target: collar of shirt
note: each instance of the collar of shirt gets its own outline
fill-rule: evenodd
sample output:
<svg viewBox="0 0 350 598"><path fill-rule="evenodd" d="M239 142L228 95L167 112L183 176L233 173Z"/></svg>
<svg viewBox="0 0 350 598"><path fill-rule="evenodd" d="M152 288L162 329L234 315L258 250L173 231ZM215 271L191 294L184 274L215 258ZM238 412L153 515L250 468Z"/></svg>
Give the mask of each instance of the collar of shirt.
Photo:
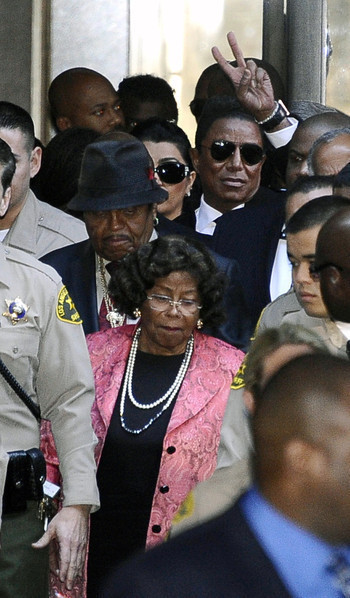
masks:
<svg viewBox="0 0 350 598"><path fill-rule="evenodd" d="M334 551L335 547L325 542L286 517L263 498L258 489L254 487L241 498L240 505L250 527L264 550L274 565L280 577L294 598L313 598L317 597L338 598L339 594L332 584L331 577L327 569ZM346 547L345 551L350 559L350 547Z"/></svg>
<svg viewBox="0 0 350 598"><path fill-rule="evenodd" d="M350 323L346 322L336 321L335 322L336 325L345 337L345 338L349 340L350 338Z"/></svg>
<svg viewBox="0 0 350 598"><path fill-rule="evenodd" d="M214 233L216 225L215 220L223 215L221 212L210 206L206 203L204 199L204 195L202 194L199 208L195 209L196 219L196 231L200 233L205 234L212 236ZM243 208L245 204L241 204L232 209Z"/></svg>
<svg viewBox="0 0 350 598"><path fill-rule="evenodd" d="M10 229L2 229L4 230L0 230L0 241L1 243L4 239L9 230Z"/></svg>

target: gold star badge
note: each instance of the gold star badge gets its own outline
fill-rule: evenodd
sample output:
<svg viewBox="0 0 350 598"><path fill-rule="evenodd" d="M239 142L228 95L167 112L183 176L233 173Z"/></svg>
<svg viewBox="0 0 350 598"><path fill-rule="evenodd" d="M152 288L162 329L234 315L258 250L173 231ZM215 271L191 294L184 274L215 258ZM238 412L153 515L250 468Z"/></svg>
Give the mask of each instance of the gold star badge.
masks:
<svg viewBox="0 0 350 598"><path fill-rule="evenodd" d="M8 309L2 315L9 318L12 324L14 325L21 321L27 322L26 314L30 307L24 303L18 296L13 300L5 300Z"/></svg>

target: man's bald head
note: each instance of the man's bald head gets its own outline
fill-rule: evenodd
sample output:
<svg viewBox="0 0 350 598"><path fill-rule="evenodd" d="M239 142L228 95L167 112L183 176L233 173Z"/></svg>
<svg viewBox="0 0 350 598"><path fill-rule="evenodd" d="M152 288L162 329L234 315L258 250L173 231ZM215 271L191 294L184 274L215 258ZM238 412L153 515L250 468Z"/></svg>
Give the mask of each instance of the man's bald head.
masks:
<svg viewBox="0 0 350 598"><path fill-rule="evenodd" d="M256 452L255 463L256 479L264 495L283 512L307 529L329 541L350 541L350 478L349 473L350 461L350 361L330 355L310 354L298 357L281 368L270 380L262 392L253 421L253 435ZM346 528L344 516L349 523Z"/></svg>
<svg viewBox="0 0 350 598"><path fill-rule="evenodd" d="M299 177L309 175L308 171L307 158L313 144L319 137L328 131L350 126L350 117L344 113L332 111L314 115L304 121L299 125L290 142L288 152L288 160L286 174L287 187L289 188L294 181Z"/></svg>
<svg viewBox="0 0 350 598"><path fill-rule="evenodd" d="M328 131L315 141L309 153L308 160L308 169L309 173L319 175L336 175L343 169L350 160L350 127L345 127L332 131Z"/></svg>
<svg viewBox="0 0 350 598"><path fill-rule="evenodd" d="M317 271L320 278L321 292L328 311L334 319L346 322L350 322L350 209L347 208L338 212L329 220L325 223L320 232L317 239L315 265Z"/></svg>
<svg viewBox="0 0 350 598"><path fill-rule="evenodd" d="M120 109L117 93L109 80L100 73L86 67L75 67L67 70L59 74L52 82L49 89L48 96L53 119L58 130L64 130L74 126L92 129L102 134L123 126L123 116Z"/></svg>

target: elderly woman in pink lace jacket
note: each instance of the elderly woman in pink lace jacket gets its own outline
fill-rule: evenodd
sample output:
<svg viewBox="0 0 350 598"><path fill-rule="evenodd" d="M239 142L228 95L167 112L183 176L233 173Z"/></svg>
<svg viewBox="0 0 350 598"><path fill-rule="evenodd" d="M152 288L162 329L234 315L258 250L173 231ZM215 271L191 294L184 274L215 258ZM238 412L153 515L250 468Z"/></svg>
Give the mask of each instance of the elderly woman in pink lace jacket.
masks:
<svg viewBox="0 0 350 598"><path fill-rule="evenodd" d="M98 439L96 451L101 508L91 519L87 572L87 597L95 598L111 569L138 550L154 546L166 538L172 519L190 490L199 482L210 477L215 469L222 421L233 378L243 360L243 352L200 331L203 325L216 325L223 317L221 303L224 281L208 251L196 241L171 236L159 238L123 258L112 277L109 290L118 311L139 320L138 324L118 327L89 335L88 344L95 377L96 398L92 411L93 426ZM85 579L81 588L77 587L69 596L85 596Z"/></svg>
<svg viewBox="0 0 350 598"><path fill-rule="evenodd" d="M176 237L163 237L145 245L122 261L112 278L110 292L119 311L140 319L139 325L116 328L94 334L87 340L95 376L96 400L92 411L93 425L99 441L97 448L98 475L101 503L101 510L92 516L88 565L88 598L95 596L111 568L138 550L153 546L165 539L174 515L189 491L199 482L210 477L215 468L222 420L233 377L244 356L239 350L199 331L203 324L215 324L222 316L220 302L224 283L211 256L199 243Z"/></svg>

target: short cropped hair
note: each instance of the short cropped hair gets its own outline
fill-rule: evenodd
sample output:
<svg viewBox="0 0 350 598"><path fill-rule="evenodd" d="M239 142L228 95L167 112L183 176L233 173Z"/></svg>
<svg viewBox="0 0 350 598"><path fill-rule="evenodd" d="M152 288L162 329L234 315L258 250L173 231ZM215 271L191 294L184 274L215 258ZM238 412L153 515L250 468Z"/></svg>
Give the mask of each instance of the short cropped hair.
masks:
<svg viewBox="0 0 350 598"><path fill-rule="evenodd" d="M166 113L166 118L175 122L178 120L178 110L173 90L169 84L165 79L149 74L141 74L124 78L120 83L118 89L118 93L120 100L122 109L127 113L127 105L130 100L135 100L139 102L154 102L162 104Z"/></svg>
<svg viewBox="0 0 350 598"><path fill-rule="evenodd" d="M297 193L307 193L311 191L323 188L326 186L329 186L333 188L334 176L332 175L313 175L311 176L302 176L298 177L294 183L290 187L287 191L286 195L288 201L289 196L293 195Z"/></svg>
<svg viewBox="0 0 350 598"><path fill-rule="evenodd" d="M19 129L26 139L26 146L29 154L35 147L35 142L34 123L29 113L21 107L12 103L4 101L0 101L0 128L8 129L10 130Z"/></svg>
<svg viewBox="0 0 350 598"><path fill-rule="evenodd" d="M214 259L202 243L195 239L174 235L159 237L155 240L145 244L136 251L126 255L120 262L116 271L112 276L109 287L109 291L120 311L132 317L135 309L140 307L146 299L148 290L153 287L157 279L165 277L173 272L182 271L189 273L198 283L198 291L202 307L200 311L200 317L205 325L213 326L222 323L224 316L222 302L225 280L224 274L218 270Z"/></svg>
<svg viewBox="0 0 350 598"><path fill-rule="evenodd" d="M331 142L338 137L344 135L350 135L350 126L340 128L329 131L326 132L317 139L316 139L311 148L307 160L308 170L311 174L314 172L313 167L313 162L315 154L319 147L323 145L327 144Z"/></svg>
<svg viewBox="0 0 350 598"><path fill-rule="evenodd" d="M252 343L245 359L244 382L245 386L257 399L261 391L261 381L263 376L264 366L264 360L267 356L272 354L284 345L307 345L312 348L312 352L317 352L328 353L326 346L322 340L311 330L299 325L285 323L277 328L269 328L258 334Z"/></svg>
<svg viewBox="0 0 350 598"><path fill-rule="evenodd" d="M3 190L3 195L9 186L10 187L16 167L15 159L10 148L6 142L0 139L0 165L4 168L1 177L1 183Z"/></svg>
<svg viewBox="0 0 350 598"><path fill-rule="evenodd" d="M254 124L260 133L262 143L264 144L264 138L262 130L253 117L249 114L243 111L243 110L237 99L229 96L215 96L208 99L205 104L199 120L195 137L195 146L200 152L202 143L213 123L220 119L227 118L235 118L239 120L246 121Z"/></svg>
<svg viewBox="0 0 350 598"><path fill-rule="evenodd" d="M286 234L296 234L300 232L314 227L323 225L325 222L342 208L350 207L350 200L349 198L337 195L330 195L313 199L304 205L291 217L286 226L285 231Z"/></svg>

